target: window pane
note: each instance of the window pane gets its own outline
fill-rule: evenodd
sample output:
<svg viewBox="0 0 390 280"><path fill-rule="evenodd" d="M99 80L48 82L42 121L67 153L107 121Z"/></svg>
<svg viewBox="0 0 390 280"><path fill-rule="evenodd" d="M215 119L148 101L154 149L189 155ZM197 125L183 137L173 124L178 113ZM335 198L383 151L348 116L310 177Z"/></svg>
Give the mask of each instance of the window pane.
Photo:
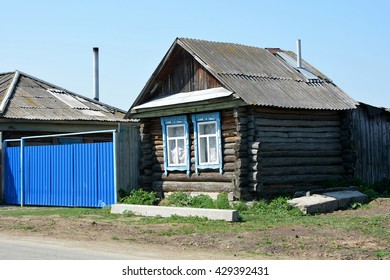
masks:
<svg viewBox="0 0 390 280"><path fill-rule="evenodd" d="M212 134L216 134L216 124L214 123L209 123L205 124L199 124L199 134L202 135Z"/></svg>
<svg viewBox="0 0 390 280"><path fill-rule="evenodd" d="M216 163L214 162L218 162L217 142L217 138L215 137L209 137L209 162Z"/></svg>
<svg viewBox="0 0 390 280"><path fill-rule="evenodd" d="M169 160L169 164L175 164L177 163L176 148L176 141L174 140L169 140L168 143L168 151L169 155L168 156Z"/></svg>
<svg viewBox="0 0 390 280"><path fill-rule="evenodd" d="M168 126L168 137L183 137L184 135L184 126Z"/></svg>
<svg viewBox="0 0 390 280"><path fill-rule="evenodd" d="M185 162L186 157L185 152L185 146L184 139L180 139L178 140L177 141L177 156L178 160L177 164L184 164Z"/></svg>
<svg viewBox="0 0 390 280"><path fill-rule="evenodd" d="M199 163L207 163L208 160L207 155L207 138L205 137L201 137L199 143Z"/></svg>

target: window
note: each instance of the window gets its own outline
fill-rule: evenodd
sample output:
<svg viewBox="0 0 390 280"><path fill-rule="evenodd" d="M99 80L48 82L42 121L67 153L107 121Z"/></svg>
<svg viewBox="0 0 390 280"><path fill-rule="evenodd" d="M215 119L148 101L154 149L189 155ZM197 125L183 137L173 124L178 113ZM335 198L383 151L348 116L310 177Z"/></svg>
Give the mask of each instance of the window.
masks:
<svg viewBox="0 0 390 280"><path fill-rule="evenodd" d="M205 114L201 114L193 115L192 118L194 124L195 144L195 167L197 174L199 169L219 169L222 174L222 150L220 122L220 113L207 113Z"/></svg>
<svg viewBox="0 0 390 280"><path fill-rule="evenodd" d="M199 147L198 145L199 153L199 165L206 164L219 164L219 158L217 146L217 125L215 121L212 122L198 123L198 131Z"/></svg>
<svg viewBox="0 0 390 280"><path fill-rule="evenodd" d="M189 143L188 136L188 124L186 116L174 116L170 117L162 117L161 121L163 133L163 142L164 160L164 164L165 174L167 175L170 170L188 171L187 172L188 175L190 172Z"/></svg>
<svg viewBox="0 0 390 280"><path fill-rule="evenodd" d="M185 125L167 125L167 146L168 162L168 166L186 166L185 137Z"/></svg>

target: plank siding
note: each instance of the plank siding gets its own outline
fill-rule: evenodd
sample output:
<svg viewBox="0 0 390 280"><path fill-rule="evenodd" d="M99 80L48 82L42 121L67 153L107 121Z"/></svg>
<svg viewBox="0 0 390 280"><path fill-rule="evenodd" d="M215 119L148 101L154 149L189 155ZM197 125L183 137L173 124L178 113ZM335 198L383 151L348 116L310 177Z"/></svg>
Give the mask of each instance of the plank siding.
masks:
<svg viewBox="0 0 390 280"><path fill-rule="evenodd" d="M362 103L358 108L350 113L352 132L351 138L354 144L356 161L354 176L370 184L376 182L381 182L383 179L390 178L390 114L383 109L370 106Z"/></svg>
<svg viewBox="0 0 390 280"><path fill-rule="evenodd" d="M139 184L138 177L139 179L139 171L140 151L140 145L139 124L119 124L118 128L116 152L117 168L117 188L118 190L122 189L129 193L133 189L137 188Z"/></svg>
<svg viewBox="0 0 390 280"><path fill-rule="evenodd" d="M172 62L172 67L170 72L166 72L160 73L158 84L159 84L155 94L157 96L164 96L177 93L209 89L210 88L220 87L221 85L213 76L208 73L206 69L197 62L192 56L187 53L179 53L175 62Z"/></svg>

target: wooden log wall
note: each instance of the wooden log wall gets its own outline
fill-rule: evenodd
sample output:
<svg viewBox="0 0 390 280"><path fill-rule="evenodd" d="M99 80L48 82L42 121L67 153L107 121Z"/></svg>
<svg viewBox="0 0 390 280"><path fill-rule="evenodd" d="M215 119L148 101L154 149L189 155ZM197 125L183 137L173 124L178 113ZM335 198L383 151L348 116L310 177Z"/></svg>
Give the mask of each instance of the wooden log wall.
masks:
<svg viewBox="0 0 390 280"><path fill-rule="evenodd" d="M381 182L385 178L390 178L390 113L381 108L377 108L372 106L361 104L357 109L350 112L349 116L351 121L352 133L352 138L355 149L356 163L354 176L362 180L367 183Z"/></svg>
<svg viewBox="0 0 390 280"><path fill-rule="evenodd" d="M190 116L188 117L190 133L191 148L191 173L189 177L184 171L170 171L165 176L164 168L162 128L160 118L143 119L141 124L142 150L141 169L140 184L143 189L152 190L162 194L166 192L180 191L187 192L233 192L233 180L236 175L240 176L242 174L236 169L237 158L241 152L238 146L240 143L239 133L235 126L236 119L232 110L225 110L221 112L221 126L223 141L222 140L223 160L223 174L219 174L219 170L200 170L199 174L195 174L195 162L194 139L193 129ZM244 164L240 164L244 168Z"/></svg>
<svg viewBox="0 0 390 280"><path fill-rule="evenodd" d="M340 113L336 111L282 110L263 108L252 108L253 120L251 126L253 130L252 134L258 136L253 143L254 147L260 142L258 160L257 175L252 176L258 180L257 185L253 184L253 188L257 188L262 194L271 194L285 192L291 193L297 190L307 190L318 187L326 181L338 179L347 175L343 155L345 148L342 144L342 126Z"/></svg>

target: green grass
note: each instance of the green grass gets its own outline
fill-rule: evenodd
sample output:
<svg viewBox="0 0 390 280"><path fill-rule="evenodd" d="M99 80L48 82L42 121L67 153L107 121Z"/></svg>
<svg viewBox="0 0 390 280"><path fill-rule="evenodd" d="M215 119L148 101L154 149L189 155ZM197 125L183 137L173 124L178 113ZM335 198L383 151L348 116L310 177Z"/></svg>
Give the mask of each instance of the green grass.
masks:
<svg viewBox="0 0 390 280"><path fill-rule="evenodd" d="M389 249L385 249L383 250L379 250L374 253L374 256L378 259L385 259L383 258L389 259L390 257L390 251Z"/></svg>
<svg viewBox="0 0 390 280"><path fill-rule="evenodd" d="M57 215L66 218L66 217L81 218L84 216L89 217L95 215L99 217L110 218L108 217L114 216L110 212L110 208L72 208L50 207L20 207L14 206L16 207L8 207L0 208L0 216L42 216Z"/></svg>
<svg viewBox="0 0 390 280"><path fill-rule="evenodd" d="M17 229L21 230L34 232L37 231L35 227L31 225L25 224L16 224L11 228L13 229Z"/></svg>
<svg viewBox="0 0 390 280"><path fill-rule="evenodd" d="M229 233L237 233L254 230L260 231L279 227L290 226L317 227L321 228L341 229L346 231L357 232L363 235L375 238L384 242L390 243L390 214L386 214L370 216L354 215L339 216L323 214L308 216L303 215L295 208L293 208L286 203L287 198L279 198L270 202L262 201L254 204L253 207L244 207L240 205L241 222L235 223L231 223L223 221L213 221L200 217L186 217L172 216L168 218L158 217L139 217L130 212L125 215L116 215L110 213L110 209L104 208L70 208L48 207L6 207L0 208L0 216L12 216L16 217L31 216L44 216L50 218L50 216L56 216L66 219L92 219L98 221L103 221L109 223L119 223L126 224L143 233L170 236L183 234L206 233L218 234ZM168 228L161 231L151 229L148 225L162 225L167 224ZM34 231L34 229L27 226L18 225L22 229ZM363 211L369 207L365 206L353 211ZM383 254L387 257L386 252L378 252L378 255Z"/></svg>

